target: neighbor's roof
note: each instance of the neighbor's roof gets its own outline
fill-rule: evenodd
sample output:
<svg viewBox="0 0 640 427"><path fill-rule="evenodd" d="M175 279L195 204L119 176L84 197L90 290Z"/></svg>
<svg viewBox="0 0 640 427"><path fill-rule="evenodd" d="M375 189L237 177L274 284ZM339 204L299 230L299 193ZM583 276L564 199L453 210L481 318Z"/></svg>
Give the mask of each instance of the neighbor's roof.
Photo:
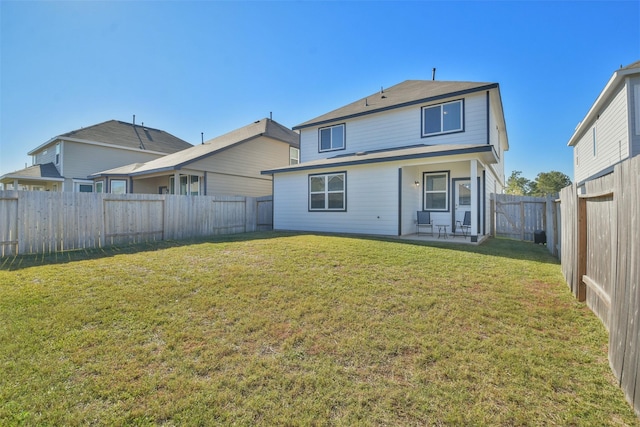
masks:
<svg viewBox="0 0 640 427"><path fill-rule="evenodd" d="M603 107L610 99L614 95L616 90L626 77L635 74L640 74L640 61L636 61L636 62L616 70L583 119L577 126L567 145L570 146L575 146L584 133L591 125L595 120Z"/></svg>
<svg viewBox="0 0 640 427"><path fill-rule="evenodd" d="M103 144L116 146L130 149L141 150L165 154L176 152L192 146L191 144L164 131L140 125L114 120L110 120L105 122L84 128L79 129L56 136L28 153L30 156L34 154L57 140L65 140L103 145Z"/></svg>
<svg viewBox="0 0 640 427"><path fill-rule="evenodd" d="M476 145L454 144L446 144L430 145L422 144L413 146L366 152L361 152L335 156L334 157L301 163L300 164L267 170L260 172L263 174L273 174L277 173L328 168L377 163L448 156L459 156L472 154L476 157L480 157L482 161L488 164L497 162L497 157L493 145L482 144Z"/></svg>
<svg viewBox="0 0 640 427"><path fill-rule="evenodd" d="M46 181L63 181L64 179L59 173L57 169L53 163L47 163L45 164L40 164L31 166L24 169L8 173L4 175L0 176L0 180L16 179Z"/></svg>
<svg viewBox="0 0 640 427"><path fill-rule="evenodd" d="M107 175L139 175L179 169L184 166L234 146L262 136L283 142L299 148L299 135L291 130L270 119L265 118L223 135L207 141L203 144L194 146L184 150L148 162L128 165L92 174L91 177Z"/></svg>
<svg viewBox="0 0 640 427"><path fill-rule="evenodd" d="M300 129L379 112L392 109L459 96L470 93L492 89L500 87L497 83L425 80L408 80L394 86L387 88L347 105L295 126L293 129Z"/></svg>

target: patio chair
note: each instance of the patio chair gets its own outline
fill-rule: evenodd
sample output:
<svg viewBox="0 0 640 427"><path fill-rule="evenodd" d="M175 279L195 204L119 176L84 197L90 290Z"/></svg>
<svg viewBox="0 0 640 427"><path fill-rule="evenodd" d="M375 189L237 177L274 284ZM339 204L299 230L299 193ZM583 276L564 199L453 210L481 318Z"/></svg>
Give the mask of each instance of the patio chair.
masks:
<svg viewBox="0 0 640 427"><path fill-rule="evenodd" d="M460 229L463 237L465 237L469 236L470 232L471 224L471 212L469 211L465 211L464 217L462 222L458 220L457 222L456 220L456 230L454 231L454 235L457 231L459 227Z"/></svg>
<svg viewBox="0 0 640 427"><path fill-rule="evenodd" d="M430 235L433 236L433 224L430 217L430 212L421 211L417 211L417 234L420 234L420 229L421 227L425 227L430 229Z"/></svg>

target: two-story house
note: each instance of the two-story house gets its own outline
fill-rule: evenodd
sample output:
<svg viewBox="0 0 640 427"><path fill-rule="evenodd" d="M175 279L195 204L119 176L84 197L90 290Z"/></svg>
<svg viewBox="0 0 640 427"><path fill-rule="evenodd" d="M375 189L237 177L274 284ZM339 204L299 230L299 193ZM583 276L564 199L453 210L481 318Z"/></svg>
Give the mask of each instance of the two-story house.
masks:
<svg viewBox="0 0 640 427"><path fill-rule="evenodd" d="M625 67L616 70L583 119L576 128L568 143L574 150L574 182L579 185L589 180L594 179L612 172L615 165L627 159L640 154L640 60Z"/></svg>
<svg viewBox="0 0 640 427"><path fill-rule="evenodd" d="M90 176L96 187L106 192L113 192L114 186L121 189L123 193L131 193L197 195L238 195L254 197L270 195L272 190L271 177L260 174L262 169L297 164L299 160L299 134L269 118L264 118L225 134L178 152L144 163L135 163L95 173Z"/></svg>
<svg viewBox="0 0 640 427"><path fill-rule="evenodd" d="M404 235L416 233L417 210L428 211L435 225L452 227L464 218L466 212L471 212L470 241L479 241L490 230L489 193L502 192L504 184L504 153L509 147L499 85L495 83L424 81L409 80L378 92L294 127L300 131L300 164L267 170L262 173L273 175L274 229L388 235Z"/></svg>
<svg viewBox="0 0 640 427"><path fill-rule="evenodd" d="M32 158L33 166L0 176L0 181L6 189L90 192L101 189L94 187L94 182L87 177L97 171L125 165L135 162L146 162L191 147L191 144L164 131L141 125L114 120L105 122L56 136L28 153Z"/></svg>

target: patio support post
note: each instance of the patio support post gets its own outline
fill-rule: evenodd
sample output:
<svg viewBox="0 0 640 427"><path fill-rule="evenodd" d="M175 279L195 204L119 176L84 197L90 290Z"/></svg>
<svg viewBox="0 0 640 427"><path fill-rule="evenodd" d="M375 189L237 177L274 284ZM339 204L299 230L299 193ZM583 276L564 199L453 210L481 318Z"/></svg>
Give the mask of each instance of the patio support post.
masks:
<svg viewBox="0 0 640 427"><path fill-rule="evenodd" d="M475 158L470 161L470 180L471 202L470 206L471 214L471 223L470 236L472 242L477 241L478 231L478 215L477 215L479 207L478 204L478 192L479 190L477 180L478 171L477 162Z"/></svg>
<svg viewBox="0 0 640 427"><path fill-rule="evenodd" d="M180 195L180 175L178 171L174 172L174 195Z"/></svg>

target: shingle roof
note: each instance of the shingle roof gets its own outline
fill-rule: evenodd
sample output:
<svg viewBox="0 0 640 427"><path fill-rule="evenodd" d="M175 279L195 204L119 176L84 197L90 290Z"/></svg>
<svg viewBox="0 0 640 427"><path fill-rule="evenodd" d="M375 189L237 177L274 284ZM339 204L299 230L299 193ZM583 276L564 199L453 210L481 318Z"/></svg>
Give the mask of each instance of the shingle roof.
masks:
<svg viewBox="0 0 640 427"><path fill-rule="evenodd" d="M3 175L0 179L11 178L16 179L57 179L62 180L63 178L59 173L57 169L53 163L48 163L46 164L40 164L31 166L21 170L16 171Z"/></svg>
<svg viewBox="0 0 640 427"><path fill-rule="evenodd" d="M636 68L640 68L640 60L638 61L637 61L624 67L621 67L622 70L627 70Z"/></svg>
<svg viewBox="0 0 640 427"><path fill-rule="evenodd" d="M194 146L184 150L141 164L133 164L96 173L91 176L110 175L136 175L167 170L172 170L214 154L235 145L255 138L260 136L264 136L284 142L299 148L299 135L291 130L270 119L266 118L207 141L203 144Z"/></svg>
<svg viewBox="0 0 640 427"><path fill-rule="evenodd" d="M163 153L173 153L192 146L191 144L166 132L161 130L139 125L115 120L110 120L102 123L68 132L60 135L50 141L51 142L56 139L65 138L75 139L136 149L141 149ZM30 155L42 148L42 145L29 153Z"/></svg>
<svg viewBox="0 0 640 427"><path fill-rule="evenodd" d="M420 80L408 80L394 86L387 88L347 105L312 119L294 127L293 129L299 129L374 113L392 109L436 100L499 87L497 83Z"/></svg>

